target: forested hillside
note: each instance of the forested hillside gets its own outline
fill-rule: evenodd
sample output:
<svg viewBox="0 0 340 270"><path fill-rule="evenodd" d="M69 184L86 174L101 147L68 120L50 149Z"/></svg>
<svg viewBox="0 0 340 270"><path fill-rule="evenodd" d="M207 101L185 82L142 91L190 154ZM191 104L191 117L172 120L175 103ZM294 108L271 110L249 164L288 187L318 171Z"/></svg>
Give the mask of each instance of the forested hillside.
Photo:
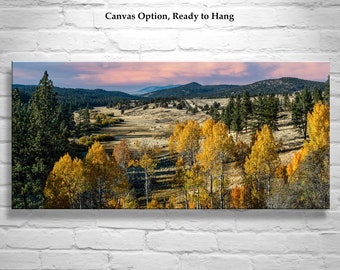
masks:
<svg viewBox="0 0 340 270"><path fill-rule="evenodd" d="M306 87L294 93L285 92L267 94L265 90L253 96L247 91L221 99L158 98L140 101L127 99L124 104L118 103L90 108L87 103L84 108L73 108L63 101L46 72L31 95L25 95L18 89L13 89L12 112L12 208L183 208L187 209L232 208L329 208L329 79L324 85L324 89ZM89 94L84 89L84 105ZM105 103L113 101L104 95ZM83 89L72 93L82 94ZM100 97L103 91L95 91Z"/></svg>

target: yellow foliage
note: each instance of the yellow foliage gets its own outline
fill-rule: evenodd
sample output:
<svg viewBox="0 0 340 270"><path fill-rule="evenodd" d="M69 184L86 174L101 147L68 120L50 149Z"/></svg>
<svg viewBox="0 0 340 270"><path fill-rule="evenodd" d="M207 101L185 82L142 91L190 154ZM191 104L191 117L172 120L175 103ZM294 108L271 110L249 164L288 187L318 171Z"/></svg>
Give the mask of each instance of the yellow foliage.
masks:
<svg viewBox="0 0 340 270"><path fill-rule="evenodd" d="M228 128L224 123L220 122L215 123L213 120L209 119L204 122L202 130L203 130L204 139L202 142L202 149L197 158L200 163L203 167L206 172L210 171L214 171L220 174L223 169L223 163L229 160L233 157L233 152L234 142L231 136L228 135Z"/></svg>
<svg viewBox="0 0 340 270"><path fill-rule="evenodd" d="M275 142L272 132L268 126L264 125L262 130L256 132L256 140L252 146L250 155L246 159L245 166L244 164L246 175L257 178L265 175L270 176L274 176L276 169L279 165L280 161L278 153L278 148Z"/></svg>
<svg viewBox="0 0 340 270"><path fill-rule="evenodd" d="M294 180L292 177L294 173L299 167L300 165L306 158L311 152L319 150L329 146L330 140L330 126L329 111L329 107L325 105L319 100L315 105L312 113L308 113L307 122L307 129L309 137L309 141L305 141L303 147L299 151L294 153L292 160L287 166L287 176Z"/></svg>
<svg viewBox="0 0 340 270"><path fill-rule="evenodd" d="M244 200L245 194L245 186L243 185L241 186L237 186L232 189L231 195L231 199L230 208L237 208L235 209L245 208Z"/></svg>
<svg viewBox="0 0 340 270"><path fill-rule="evenodd" d="M58 160L55 164L47 179L46 184L44 189L44 193L46 200L46 207L51 208L72 208L76 206L77 203L79 207L79 195L83 190L83 164L81 160L77 158L72 160L71 156L67 153Z"/></svg>
<svg viewBox="0 0 340 270"><path fill-rule="evenodd" d="M121 198L125 197L129 189L129 185L127 180L125 177L123 172L113 156L109 157L104 148L99 142L95 142L89 150L85 158L85 177L86 189L92 192L92 198L94 205L99 208L107 208L110 201L110 207L114 206L113 200L117 201ZM115 205L120 206L120 203Z"/></svg>
<svg viewBox="0 0 340 270"><path fill-rule="evenodd" d="M307 121L307 129L309 137L309 142L305 143L304 147L308 149L307 152L317 150L329 146L330 134L330 126L329 111L329 107L325 105L320 101L313 107L313 112L308 114Z"/></svg>
<svg viewBox="0 0 340 270"><path fill-rule="evenodd" d="M129 163L131 162L131 158L132 158L131 152L129 148L128 141L125 139L124 139L116 146L114 148L112 155L115 159L120 167L125 170L129 167Z"/></svg>
<svg viewBox="0 0 340 270"><path fill-rule="evenodd" d="M172 135L170 136L169 143L169 147L170 153L177 153L184 158L185 162L191 167L195 162L196 155L200 147L201 129L198 122L194 120L189 120L176 125Z"/></svg>

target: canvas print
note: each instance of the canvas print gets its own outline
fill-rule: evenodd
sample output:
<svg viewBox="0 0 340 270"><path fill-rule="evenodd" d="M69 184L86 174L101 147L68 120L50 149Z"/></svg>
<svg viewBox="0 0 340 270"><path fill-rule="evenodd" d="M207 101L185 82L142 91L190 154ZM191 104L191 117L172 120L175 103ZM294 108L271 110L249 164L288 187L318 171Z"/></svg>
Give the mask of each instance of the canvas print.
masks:
<svg viewBox="0 0 340 270"><path fill-rule="evenodd" d="M330 132L329 81L330 65L326 62L13 62L12 69L12 209L326 209L330 207Z"/></svg>

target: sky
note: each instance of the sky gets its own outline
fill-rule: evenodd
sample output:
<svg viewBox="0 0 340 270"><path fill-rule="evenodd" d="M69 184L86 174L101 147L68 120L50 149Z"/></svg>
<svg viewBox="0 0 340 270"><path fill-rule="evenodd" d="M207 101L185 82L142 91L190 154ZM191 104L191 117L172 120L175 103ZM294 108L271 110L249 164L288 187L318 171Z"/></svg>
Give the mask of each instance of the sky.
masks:
<svg viewBox="0 0 340 270"><path fill-rule="evenodd" d="M108 90L128 92L132 93L149 86L160 86L184 84L195 82L205 85L230 84L243 85L266 79L275 79L283 77L294 77L302 79L325 82L330 72L330 66L329 62L13 62L12 68L13 84L37 85L42 77L44 72L47 71L54 85L60 87L94 89L98 88Z"/></svg>

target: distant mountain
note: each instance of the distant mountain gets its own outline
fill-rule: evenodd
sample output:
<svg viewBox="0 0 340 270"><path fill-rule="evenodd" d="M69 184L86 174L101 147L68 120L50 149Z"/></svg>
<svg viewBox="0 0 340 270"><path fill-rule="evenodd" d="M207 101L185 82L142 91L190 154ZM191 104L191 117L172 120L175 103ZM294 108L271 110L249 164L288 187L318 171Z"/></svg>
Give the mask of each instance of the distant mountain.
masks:
<svg viewBox="0 0 340 270"><path fill-rule="evenodd" d="M169 89L180 86L180 84L178 84L176 85L159 86L152 86L146 87L133 93L132 94L140 96L141 95L145 95L151 92L155 92L156 91Z"/></svg>
<svg viewBox="0 0 340 270"><path fill-rule="evenodd" d="M223 93L226 91L229 91L234 88L238 86L236 85L208 85L204 86L195 82L194 82L176 87L169 89L158 91L157 91L143 95L144 97L155 98L165 98L172 97L185 98L202 97L206 97L215 96L216 94Z"/></svg>
<svg viewBox="0 0 340 270"><path fill-rule="evenodd" d="M58 99L61 103L71 104L70 105L75 108L90 106L90 107L99 106L106 106L110 104L118 102L122 100L129 100L138 98L123 92L117 91L108 91L101 89L97 89L89 90L91 89L73 88L68 88L54 87L54 91L57 93ZM27 102L31 95L36 90L36 86L32 85L13 84L12 89L18 88L21 94L22 100Z"/></svg>
<svg viewBox="0 0 340 270"><path fill-rule="evenodd" d="M323 90L325 86L325 82L320 82L288 77L284 77L279 79L272 79L264 80L246 85L201 85L195 82L165 90L151 92L143 97L156 98L162 98L177 97L182 98L205 97L223 97L233 95L241 94L246 91L248 91L252 97L261 93L267 94L272 93L276 94L283 93L291 93L302 90L306 87L309 89L313 89L317 88Z"/></svg>
<svg viewBox="0 0 340 270"><path fill-rule="evenodd" d="M320 82L287 77L277 79L271 79L260 81L246 85L230 85L226 84L220 85L204 85L194 82L188 84L171 87L171 85L165 86L153 86L142 89L146 93L142 95L132 95L118 91L108 91L100 89L94 89L94 90L78 88L68 88L54 87L54 90L57 94L60 102L70 105L75 109L88 106L92 107L99 106L110 106L128 100L159 98L169 98L173 97L180 98L197 98L201 97L210 98L223 97L241 94L247 90L252 97L261 93L267 94L272 93L276 94L281 93L291 93L302 90L306 87L309 89L319 89L324 90L325 82ZM28 102L29 98L36 89L35 85L28 85L12 84L13 89L18 88L20 91L23 102Z"/></svg>
<svg viewBox="0 0 340 270"><path fill-rule="evenodd" d="M240 92L248 91L251 95L256 95L260 93L275 93L273 94L282 93L291 93L303 90L305 87L310 90L315 89L319 89L323 90L325 86L325 82L321 82L289 77L284 77L279 79L272 79L264 80L250 84L241 86L236 90Z"/></svg>

